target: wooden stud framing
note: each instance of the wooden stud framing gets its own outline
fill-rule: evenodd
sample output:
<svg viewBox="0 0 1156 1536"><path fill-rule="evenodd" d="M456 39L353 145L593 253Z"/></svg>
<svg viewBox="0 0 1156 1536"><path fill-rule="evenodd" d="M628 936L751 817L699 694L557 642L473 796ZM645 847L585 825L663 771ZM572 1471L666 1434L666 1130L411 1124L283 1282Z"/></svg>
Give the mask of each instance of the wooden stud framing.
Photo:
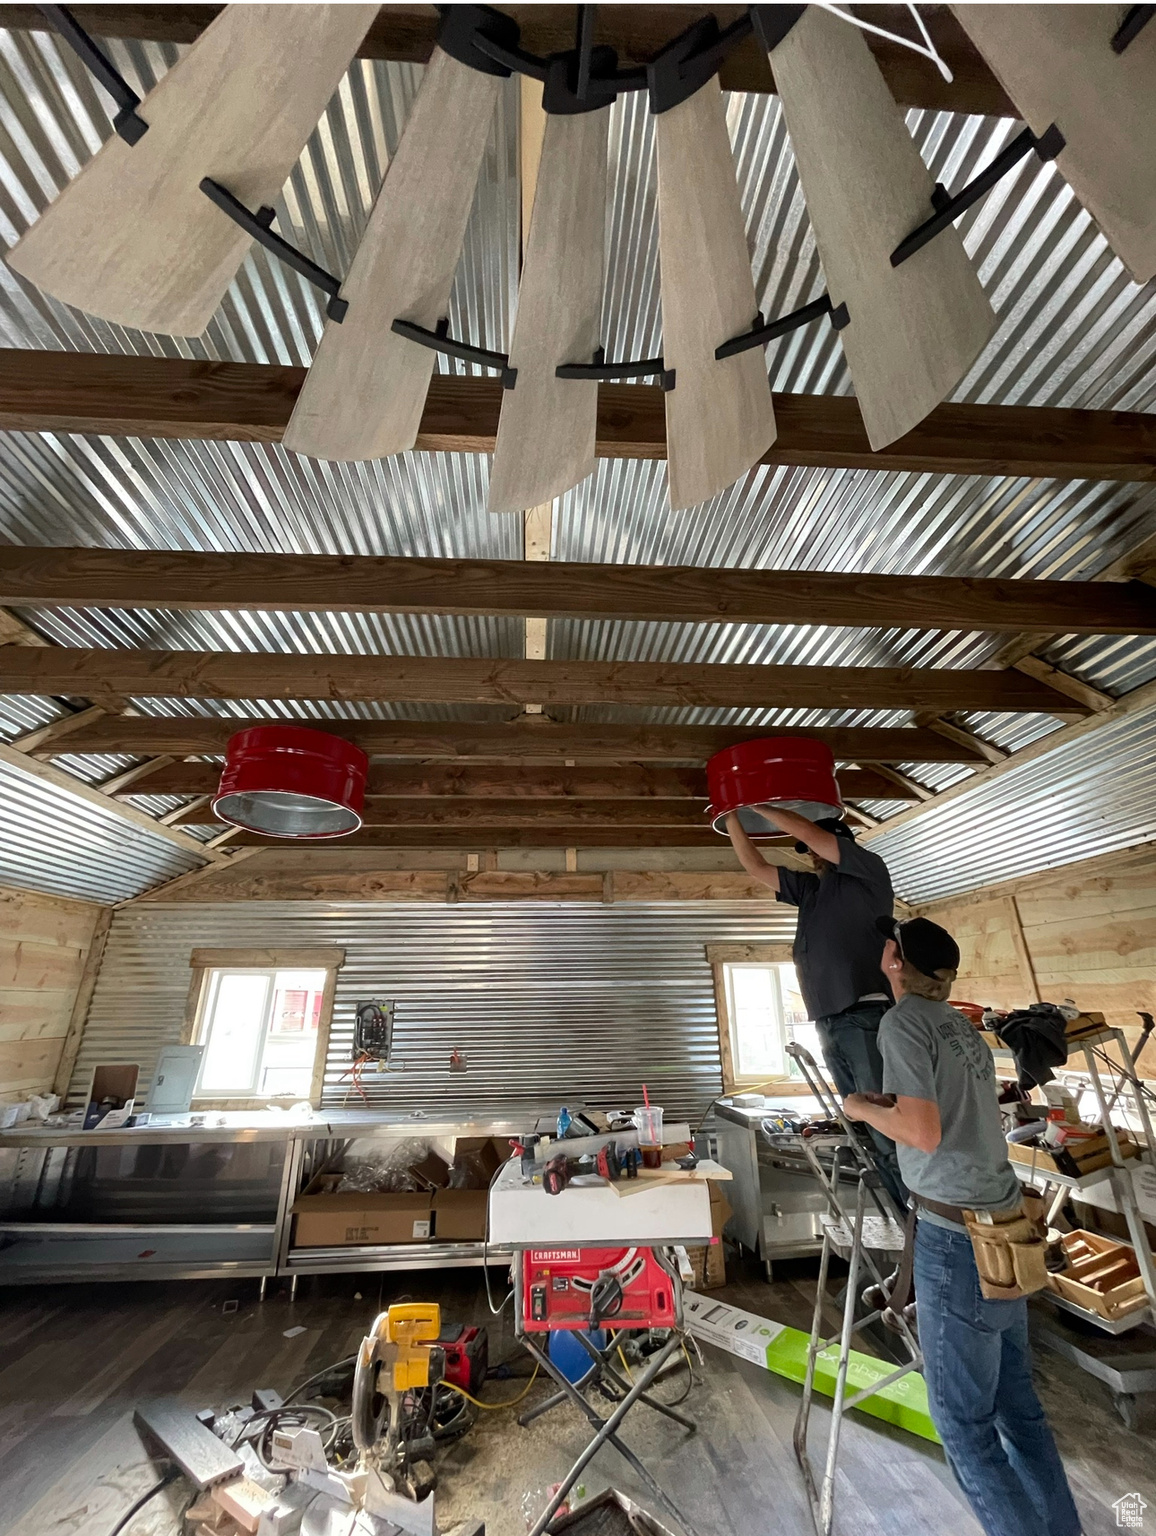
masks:
<svg viewBox="0 0 1156 1536"><path fill-rule="evenodd" d="M53 1084L53 1090L63 1099L68 1091L84 1032L92 999L102 963L113 912L113 908L105 907L98 914L81 975Z"/></svg>

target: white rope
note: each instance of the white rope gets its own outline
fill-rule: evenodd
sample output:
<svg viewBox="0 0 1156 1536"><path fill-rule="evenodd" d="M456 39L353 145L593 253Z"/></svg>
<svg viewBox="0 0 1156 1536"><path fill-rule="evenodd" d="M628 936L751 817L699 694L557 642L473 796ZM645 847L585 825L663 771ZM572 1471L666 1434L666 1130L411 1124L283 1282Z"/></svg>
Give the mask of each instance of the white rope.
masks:
<svg viewBox="0 0 1156 1536"><path fill-rule="evenodd" d="M863 30L888 39L925 57L935 64L944 79L950 83L953 79L952 72L934 45L916 5L908 3L907 8L913 17L923 40L923 44L874 25L856 15L843 10L832 0L815 0L816 4L833 15Z"/></svg>

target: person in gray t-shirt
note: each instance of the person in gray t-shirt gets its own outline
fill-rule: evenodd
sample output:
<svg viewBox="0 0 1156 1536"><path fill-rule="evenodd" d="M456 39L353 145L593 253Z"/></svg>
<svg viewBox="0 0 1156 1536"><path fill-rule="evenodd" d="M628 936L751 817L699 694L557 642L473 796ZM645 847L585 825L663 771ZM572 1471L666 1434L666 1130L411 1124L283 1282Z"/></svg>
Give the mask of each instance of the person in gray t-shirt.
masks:
<svg viewBox="0 0 1156 1536"><path fill-rule="evenodd" d="M974 1025L948 1003L906 992L883 1017L878 1035L883 1064L883 1094L937 1105L940 1127L939 1140L933 1150L897 1142L899 1165L905 1184L915 1195L949 1206L993 1210L1016 1209L1020 1202L1020 1185L1009 1161L997 1098L994 1063L991 1052ZM934 1211L922 1210L920 1216L936 1223L948 1220Z"/></svg>
<svg viewBox="0 0 1156 1536"><path fill-rule="evenodd" d="M983 1297L971 1240L962 1222L963 1210L1016 1210L1022 1202L1002 1132L992 1056L972 1024L946 1003L960 963L959 947L944 929L922 917L903 922L881 917L877 926L885 940L882 963L898 1002L883 1017L879 1030L884 1092L895 1100L854 1093L843 1100L846 1114L884 1132L897 1142L901 1172L920 1210L915 1237L914 1276L920 1341L931 1414L956 1477L987 1536L1079 1536L1080 1520L1052 1434L1032 1383L1026 1298L993 1300Z"/></svg>

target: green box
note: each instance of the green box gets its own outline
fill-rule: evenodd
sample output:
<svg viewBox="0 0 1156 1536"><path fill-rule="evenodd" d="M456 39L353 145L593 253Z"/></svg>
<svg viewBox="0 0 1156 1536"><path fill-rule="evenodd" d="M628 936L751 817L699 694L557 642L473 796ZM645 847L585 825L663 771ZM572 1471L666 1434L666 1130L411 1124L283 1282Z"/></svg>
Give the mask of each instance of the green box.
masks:
<svg viewBox="0 0 1156 1536"><path fill-rule="evenodd" d="M683 1299L684 1318L689 1331L701 1341L711 1343L797 1383L804 1382L810 1336L798 1330L696 1293L686 1292ZM929 1441L941 1443L930 1416L926 1385L921 1374L913 1371L863 1400L855 1410L888 1422ZM852 1350L848 1366L846 1392L849 1397L888 1376L896 1367L891 1363ZM815 1390L833 1398L839 1349L833 1346L821 1352L816 1361Z"/></svg>

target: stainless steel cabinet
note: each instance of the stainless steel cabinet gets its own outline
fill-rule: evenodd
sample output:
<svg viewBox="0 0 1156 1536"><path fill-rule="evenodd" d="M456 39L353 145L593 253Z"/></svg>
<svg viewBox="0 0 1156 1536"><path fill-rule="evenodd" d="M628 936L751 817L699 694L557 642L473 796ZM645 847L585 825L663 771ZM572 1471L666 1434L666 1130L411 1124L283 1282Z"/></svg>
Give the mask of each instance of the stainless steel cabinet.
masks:
<svg viewBox="0 0 1156 1536"><path fill-rule="evenodd" d="M328 1111L305 1123L261 1114L224 1114L225 1125L150 1126L106 1131L24 1126L0 1132L0 1284L156 1278L264 1277L308 1273L475 1265L502 1259L479 1242L434 1241L420 1244L294 1250L292 1205L311 1173L351 1139L396 1140L518 1135L534 1128L537 1111L500 1120Z"/></svg>
<svg viewBox="0 0 1156 1536"><path fill-rule="evenodd" d="M770 1280L774 1260L818 1254L823 1244L819 1218L826 1207L823 1191L803 1158L772 1149L762 1137L760 1127L767 1110L743 1110L723 1101L714 1106L695 1142L700 1154L709 1155L730 1169L735 1178L725 1191L735 1213L727 1227L727 1235L758 1256Z"/></svg>

